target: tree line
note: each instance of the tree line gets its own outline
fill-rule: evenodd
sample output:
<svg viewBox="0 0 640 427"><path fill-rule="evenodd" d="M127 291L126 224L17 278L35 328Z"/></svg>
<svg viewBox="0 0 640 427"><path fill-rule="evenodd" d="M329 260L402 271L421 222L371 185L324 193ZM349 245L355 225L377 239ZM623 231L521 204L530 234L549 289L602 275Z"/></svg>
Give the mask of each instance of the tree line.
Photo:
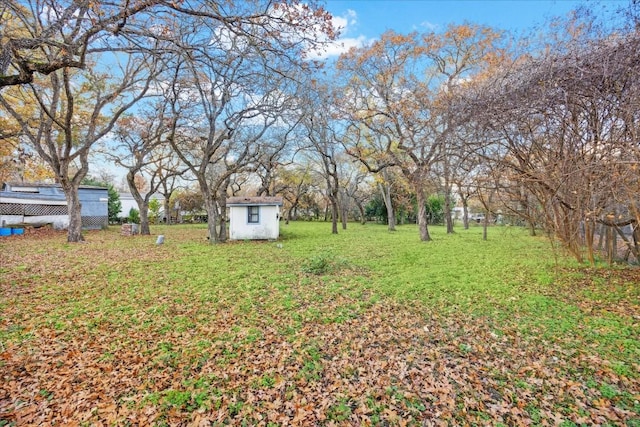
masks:
<svg viewBox="0 0 640 427"><path fill-rule="evenodd" d="M70 210L69 242L82 240L76 188L89 172L90 156L97 153L126 169L129 187L140 208L142 232L149 233L147 216L151 194L162 193L169 213L171 197L185 181L192 180L204 203L212 242L226 241L226 198L234 194L283 195L291 218L301 206L311 207L314 194L321 194L334 234L352 209L363 221L367 203L374 199L384 203L389 230L395 229L396 210L410 210L417 223L421 240L429 242L429 196L440 195L447 232L453 232L452 210L457 201L464 210L464 225L468 226L470 202L483 207L485 228L491 216L504 215L559 240L577 260L595 262L594 249L604 234L608 246L621 240L632 257L640 256L640 212L637 204L639 40L638 5L634 3L605 16L583 6L564 18L555 19L526 39L474 23L452 24L438 32L400 34L389 30L367 46L353 48L332 62L313 59L340 34L320 4L293 1L197 2L147 0L120 2L73 1L5 2L0 11L0 137L12 156L20 148L40 157L65 192ZM146 192L139 191L140 176L146 183Z"/></svg>

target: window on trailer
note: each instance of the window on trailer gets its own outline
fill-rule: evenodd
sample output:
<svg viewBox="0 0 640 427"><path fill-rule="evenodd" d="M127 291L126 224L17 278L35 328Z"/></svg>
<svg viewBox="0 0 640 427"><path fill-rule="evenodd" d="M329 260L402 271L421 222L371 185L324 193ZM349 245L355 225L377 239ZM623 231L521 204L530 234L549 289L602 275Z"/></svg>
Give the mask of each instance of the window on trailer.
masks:
<svg viewBox="0 0 640 427"><path fill-rule="evenodd" d="M248 223L253 224L259 223L259 206L248 206L247 210L248 214Z"/></svg>

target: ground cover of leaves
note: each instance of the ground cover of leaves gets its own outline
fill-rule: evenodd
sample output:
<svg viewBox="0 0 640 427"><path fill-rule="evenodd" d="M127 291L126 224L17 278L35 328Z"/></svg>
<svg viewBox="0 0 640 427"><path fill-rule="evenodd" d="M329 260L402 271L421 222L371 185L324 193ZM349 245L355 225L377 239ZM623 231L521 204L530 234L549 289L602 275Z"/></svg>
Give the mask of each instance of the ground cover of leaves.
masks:
<svg viewBox="0 0 640 427"><path fill-rule="evenodd" d="M533 294L524 300L495 298L504 305L500 316L491 311L450 310L418 299L394 297L376 288L381 273L347 258L300 257L278 244L243 242L207 247L200 228L166 227L166 245L154 246L154 237L121 237L115 230L87 233L87 243L69 245L63 234L53 232L38 236L16 236L0 241L0 425L79 425L298 425L321 426L344 425L640 425L640 368L638 364L639 272L632 269L604 270L568 269L555 281L534 291L530 282L513 292ZM545 310L550 316L537 319Z"/></svg>

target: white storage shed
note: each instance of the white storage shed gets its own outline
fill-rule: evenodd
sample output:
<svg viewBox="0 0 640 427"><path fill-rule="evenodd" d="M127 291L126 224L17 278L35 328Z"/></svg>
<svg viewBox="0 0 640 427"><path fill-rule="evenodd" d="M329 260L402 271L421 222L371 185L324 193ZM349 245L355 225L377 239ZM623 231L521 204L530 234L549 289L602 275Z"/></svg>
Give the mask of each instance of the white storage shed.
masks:
<svg viewBox="0 0 640 427"><path fill-rule="evenodd" d="M282 198L278 197L231 197L227 199L227 207L229 210L229 238L232 240L276 240L279 236L280 209L283 204Z"/></svg>

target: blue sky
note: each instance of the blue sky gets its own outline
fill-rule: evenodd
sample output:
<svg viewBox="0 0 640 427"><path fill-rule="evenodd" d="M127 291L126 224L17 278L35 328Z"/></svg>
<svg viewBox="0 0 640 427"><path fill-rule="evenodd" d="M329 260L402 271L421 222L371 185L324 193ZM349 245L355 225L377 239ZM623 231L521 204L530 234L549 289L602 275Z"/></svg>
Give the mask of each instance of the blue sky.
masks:
<svg viewBox="0 0 640 427"><path fill-rule="evenodd" d="M375 39L385 31L390 29L400 33L438 31L442 30L450 23L460 24L466 21L491 26L518 34L528 31L543 24L549 17L564 16L585 1L571 0L349 0L326 0L325 7L334 17L334 22L344 28L341 37L341 43L333 48L329 54L335 55L353 46L361 46ZM594 4L599 13L605 13L629 4L629 0L608 0Z"/></svg>

